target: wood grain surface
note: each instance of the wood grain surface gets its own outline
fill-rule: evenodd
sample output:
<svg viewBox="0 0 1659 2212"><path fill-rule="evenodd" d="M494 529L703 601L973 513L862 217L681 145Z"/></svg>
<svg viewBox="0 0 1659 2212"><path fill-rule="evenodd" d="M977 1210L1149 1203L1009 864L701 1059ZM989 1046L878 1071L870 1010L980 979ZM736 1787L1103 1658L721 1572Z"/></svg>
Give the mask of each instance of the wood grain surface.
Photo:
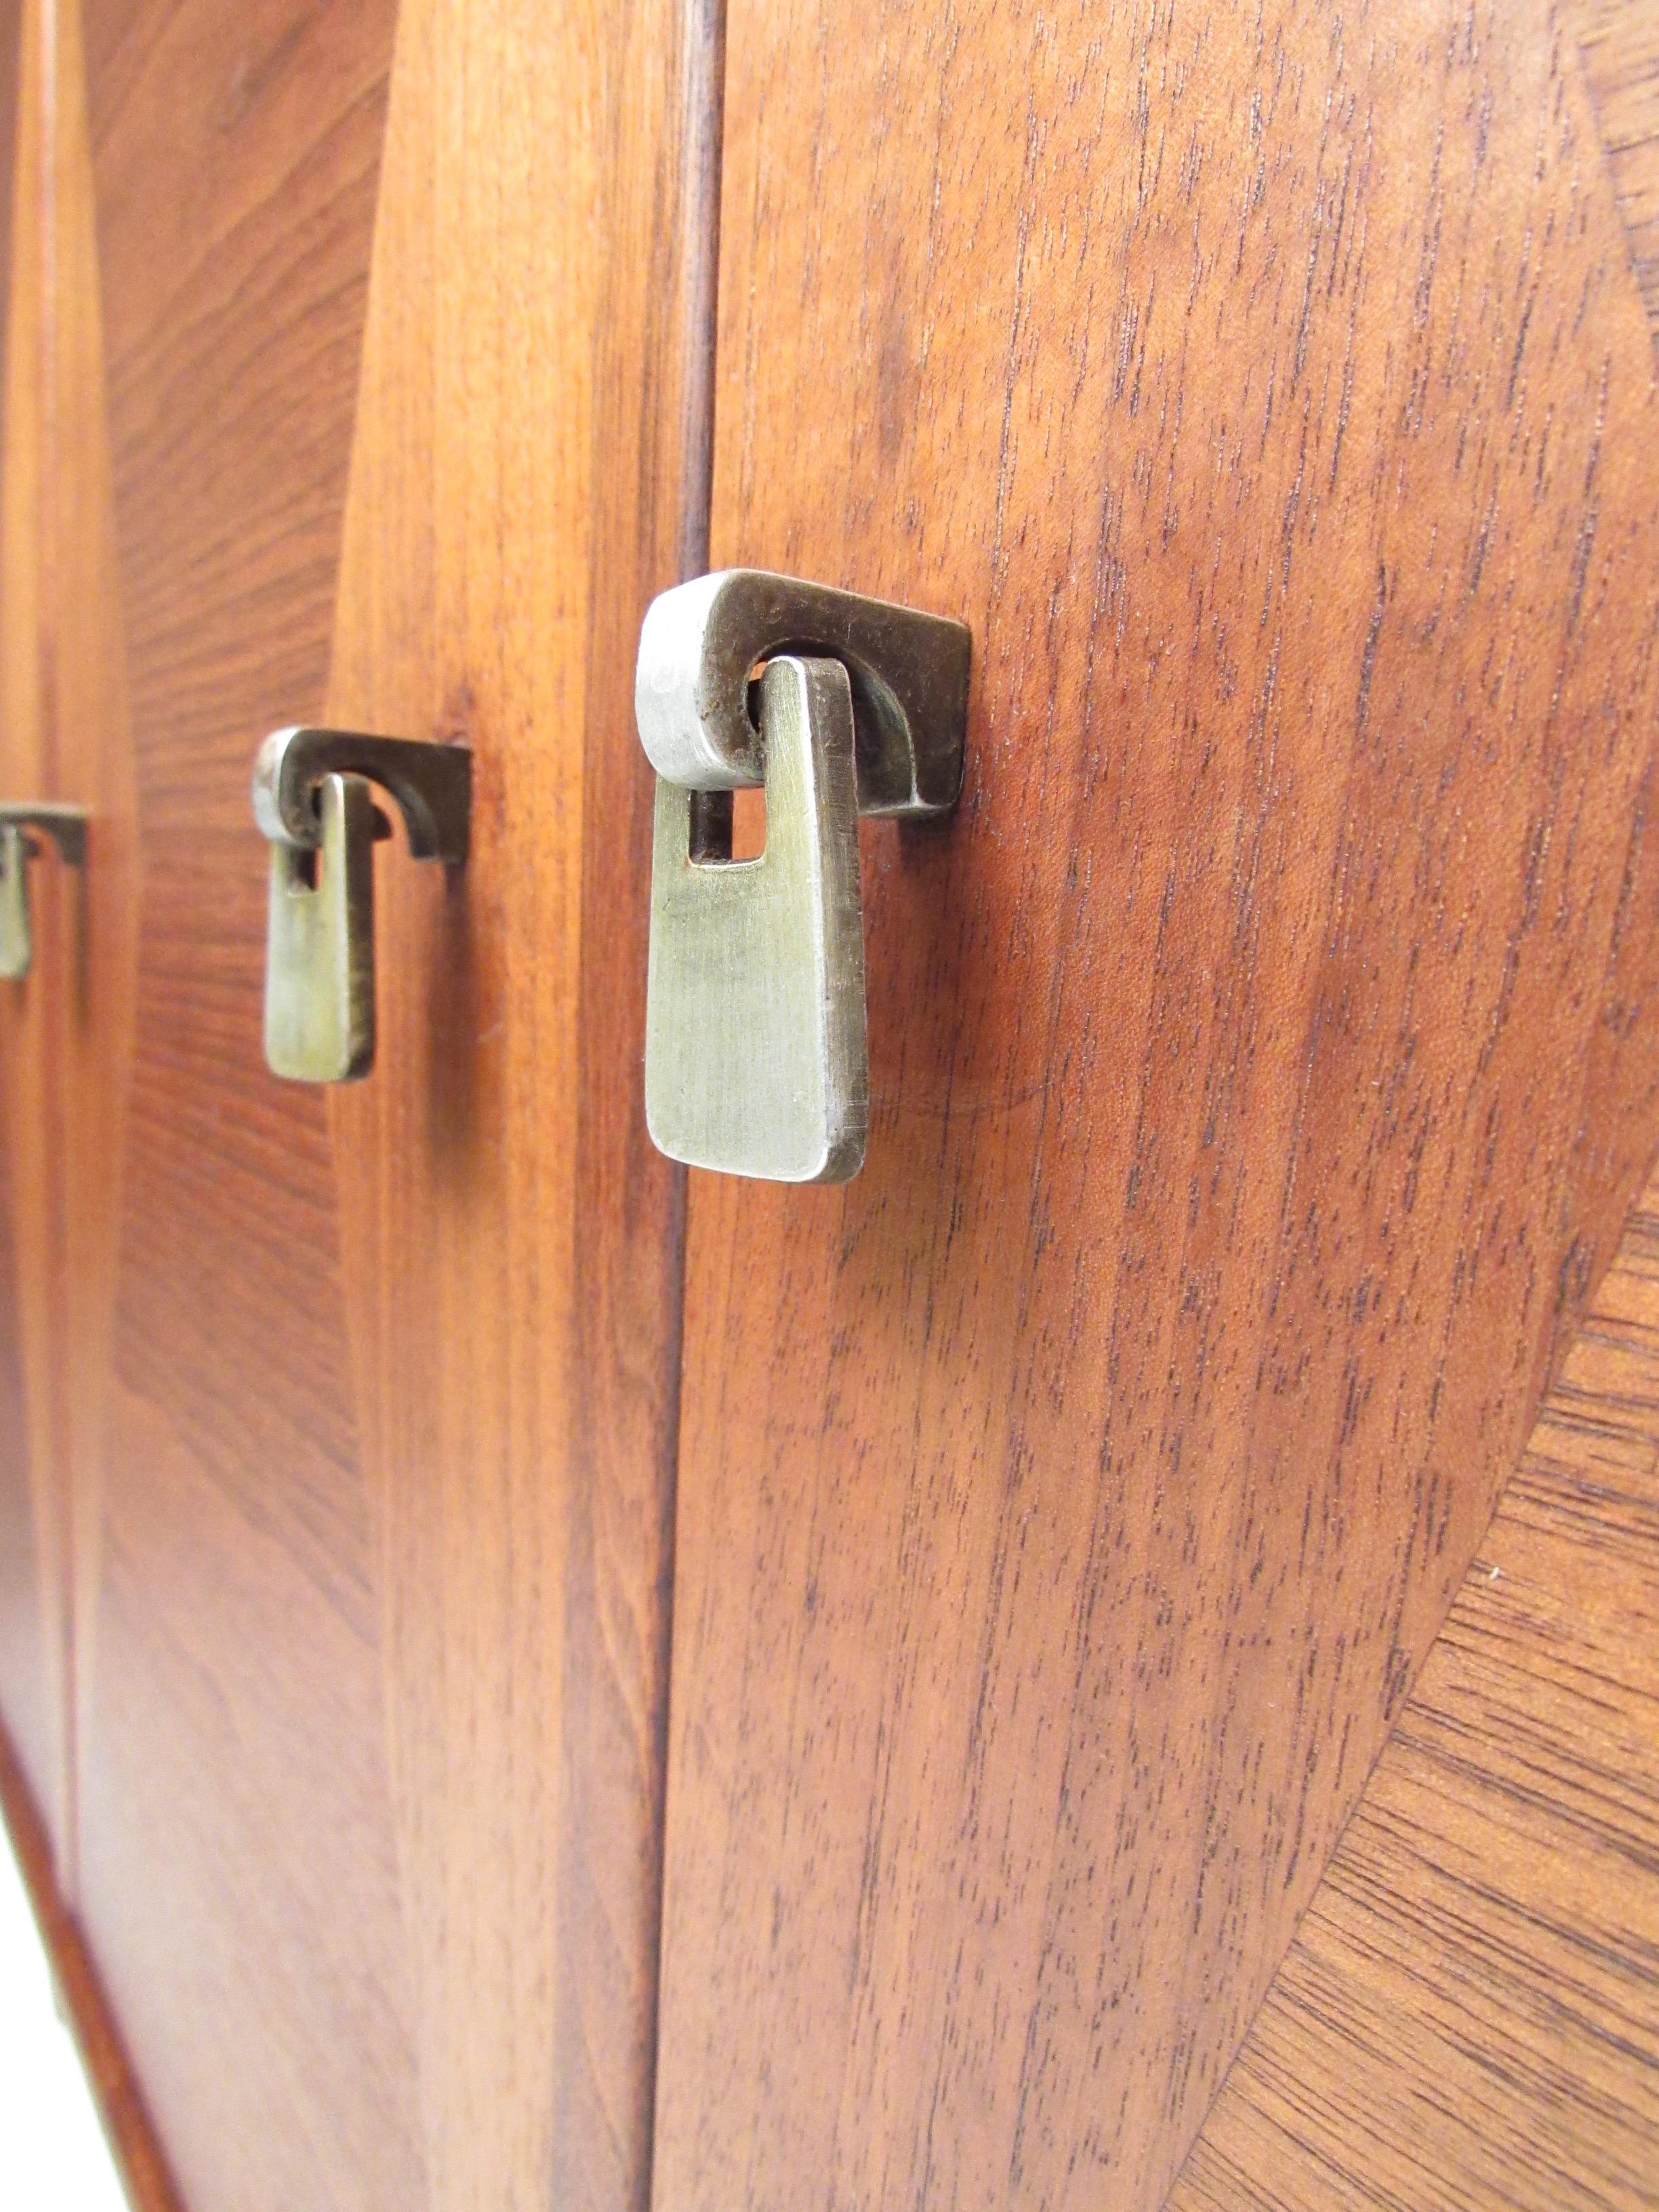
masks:
<svg viewBox="0 0 1659 2212"><path fill-rule="evenodd" d="M1653 1612L1655 1322L1651 1185L1632 1219L1446 1625L1183 2171L1171 2205L1443 2203L1553 2207L1647 2204L1659 2166L1650 1805L1659 1720L1643 1627ZM1652 225L1659 175L1659 47L1642 0L1591 0L1570 13L1650 323L1659 338Z"/></svg>
<svg viewBox="0 0 1659 2212"><path fill-rule="evenodd" d="M846 1193L788 1194L691 1178L656 2195L662 2207L1158 2203L1181 2163L1521 1453L1551 1359L1616 1240L1659 1127L1654 1021L1659 912L1644 829L1654 769L1656 471L1650 345L1577 60L1543 7L1414 5L1353 19L1286 0L1247 13L978 4L949 10L735 3L730 10L712 552L919 602L972 623L977 668L963 807L945 835L865 834L873 1108L869 1167Z"/></svg>
<svg viewBox="0 0 1659 2212"><path fill-rule="evenodd" d="M697 404L713 342L699 309L707 149L689 126L711 67L707 10L502 0L403 0L327 708L336 723L469 742L475 757L473 842L464 876L382 866L380 1065L373 1083L330 1099L357 1403L374 1509L392 1790L428 2188L435 2205L643 2206L649 2191L680 1249L678 1178L647 1144L637 1098L650 786L630 728L629 653L646 602L685 558L685 501L707 478Z"/></svg>
<svg viewBox="0 0 1659 2212"><path fill-rule="evenodd" d="M591 591L585 661L581 924L572 1237L574 1302L566 1509L573 1534L564 1667L567 1718L560 1836L560 2127L568 2140L623 2143L611 2195L601 2165L586 2189L565 2159L570 2203L648 2202L655 2089L684 1249L684 1173L655 1152L645 1127L641 1081L654 783L638 747L629 683L643 611L658 590L707 569L719 208L722 0L648 0L605 10L607 99L596 152L606 258L593 335L593 471L587 489ZM623 1960L636 1993L624 2009L606 1998Z"/></svg>
<svg viewBox="0 0 1659 2212"><path fill-rule="evenodd" d="M216 0L88 5L84 62L73 7L40 0L42 100L64 149L17 262L63 233L63 270L31 278L54 349L30 351L31 404L87 455L41 488L35 447L20 447L29 523L97 636L60 714L99 787L97 880L121 891L121 928L81 925L112 975L81 1008L98 1062L80 1120L106 1126L97 1176L41 1173L40 1255L15 1271L32 1288L64 1276L59 1328L35 1359L49 1430L52 1556L24 1564L57 1611L25 1626L69 1676L64 1583L74 1585L74 1757L60 1870L183 2197L192 2205L643 2204L649 2190L683 1182L645 1143L635 1080L646 908L618 894L643 867L651 793L616 670L651 593L705 557L719 22L704 6L544 9L415 0L391 4L238 9ZM276 1085L258 1061L265 864L246 795L253 744L267 726L322 713L475 747L478 787L472 862L458 880L382 859L380 1071L349 1100ZM24 679L49 693L51 608L8 598ZM29 1141L49 1146L55 1120L30 1096Z"/></svg>
<svg viewBox="0 0 1659 2212"><path fill-rule="evenodd" d="M27 1449L35 1570L33 1607L8 1574L3 1710L15 1719L21 1758L54 1841L58 1879L67 1896L75 1891L73 1717L78 1622L68 1601L86 1532L79 1510L95 1477L107 1350L137 915L131 762L128 745L90 186L76 22L30 0L13 20L26 70L15 210L12 348L7 368L5 650L14 709L6 718L6 788L17 795L70 799L90 809L86 867L70 872L49 854L31 870L39 955L27 982L7 988L5 1146L18 1233L9 1356L21 1355L16 1424L8 1440ZM15 1678L33 1639L43 1706ZM14 1506L24 1486L10 1474L5 1486Z"/></svg>
<svg viewBox="0 0 1659 2212"><path fill-rule="evenodd" d="M100 1393L106 1443L76 1563L78 1905L90 1948L185 2200L193 2205L420 2203L422 2171L385 1741L370 1513L351 1395L331 1161L321 1097L268 1079L258 1052L265 869L246 799L252 746L270 725L317 715L325 684L392 31L391 0L322 9L293 0L252 10L218 0L86 7L86 93L142 893L111 1349Z"/></svg>
<svg viewBox="0 0 1659 2212"><path fill-rule="evenodd" d="M1620 209L1626 228L1632 264L1656 335L1659 337L1659 15L1644 0L1570 0L1565 20L1576 30L1588 84Z"/></svg>
<svg viewBox="0 0 1659 2212"><path fill-rule="evenodd" d="M1322 2212L1400 2205L1535 2212L1652 2205L1659 2177L1659 1669L1651 1626L1659 1611L1659 1182L1634 1216L1438 1639L1170 2202L1173 2212Z"/></svg>
<svg viewBox="0 0 1659 2212"><path fill-rule="evenodd" d="M39 970L0 1010L6 1239L0 1293L0 1782L143 2202L220 2205L644 2205L671 2207L1158 2203L1226 2074L1178 2203L1637 2203L1654 2146L1650 1674L1659 1222L1638 1219L1488 1538L1480 1532L1659 1130L1659 861L1651 847L1659 504L1630 62L1533 6L1233 12L731 3L729 72L713 0L361 1L86 0L28 0L12 42L21 82L0 477L0 775L95 807L86 886L37 870ZM645 1144L637 1098L649 804L626 681L645 599L708 561L758 560L966 615L977 652L969 793L949 831L866 830L875 1107L870 1168L847 1193L775 1194L695 1179L676 1537L682 1181ZM264 874L245 784L264 727L317 714L474 746L475 853L459 879L380 857L381 1066L331 1100L271 1083L257 1061ZM660 2042L656 2003L671 1583L678 1614ZM709 341L726 75L717 423Z"/></svg>
<svg viewBox="0 0 1659 2212"><path fill-rule="evenodd" d="M0 984L0 1188L4 1202L5 1266L0 1276L0 1403L6 1417L0 1432L0 1695L15 1755L56 1852L69 1841L68 1561L70 1507L53 1377L54 1355L63 1350L59 1224L52 1209L62 1187L52 1142L57 994L62 990L64 886L50 858L31 872L35 971L23 984ZM0 783L8 797L45 795L52 773L41 641L45 349L43 242L46 137L39 90L43 73L40 13L20 5L6 15L5 113L14 130L0 157L11 173L0 467Z"/></svg>
<svg viewBox="0 0 1659 2212"><path fill-rule="evenodd" d="M56 1156L49 1170L59 1188L65 1309L53 1365L63 1402L61 1487L70 1504L69 1790L73 1832L59 1875L71 1904L79 1895L78 1717L81 1685L94 1677L105 1441L143 890L108 427L94 190L78 10L56 5L40 9L52 34L53 167L47 246L51 254L49 492L43 552L51 593L44 626L59 789L89 807L86 868L65 887L74 895L75 933L56 988L62 1010L64 1083L59 1111L50 1122Z"/></svg>

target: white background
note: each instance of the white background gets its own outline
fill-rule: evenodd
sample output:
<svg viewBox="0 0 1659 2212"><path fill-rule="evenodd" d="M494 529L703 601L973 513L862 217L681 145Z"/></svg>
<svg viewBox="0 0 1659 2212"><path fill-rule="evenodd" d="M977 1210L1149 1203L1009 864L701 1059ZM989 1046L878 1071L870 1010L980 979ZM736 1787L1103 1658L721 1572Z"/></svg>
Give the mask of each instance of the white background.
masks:
<svg viewBox="0 0 1659 2212"><path fill-rule="evenodd" d="M0 2204L6 2212L127 2212L125 2204L72 2040L56 2012L47 1965L15 1860L0 1826Z"/></svg>

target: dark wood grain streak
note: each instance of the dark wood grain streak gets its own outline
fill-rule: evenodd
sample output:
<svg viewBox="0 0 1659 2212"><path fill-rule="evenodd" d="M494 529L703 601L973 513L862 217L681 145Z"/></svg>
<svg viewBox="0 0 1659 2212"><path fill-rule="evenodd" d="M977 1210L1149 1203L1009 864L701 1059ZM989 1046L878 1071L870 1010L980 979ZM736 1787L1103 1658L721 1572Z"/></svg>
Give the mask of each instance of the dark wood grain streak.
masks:
<svg viewBox="0 0 1659 2212"><path fill-rule="evenodd" d="M1565 19L1575 29L1603 145L1630 245L1632 264L1656 335L1659 337L1659 15L1645 0L1569 0Z"/></svg>
<svg viewBox="0 0 1659 2212"><path fill-rule="evenodd" d="M609 100L599 153L605 263L595 336L592 544L597 559L587 650L573 1267L579 1294L572 1341L571 1466L579 1534L565 1653L568 1728L560 1879L562 1953L580 1963L562 1982L561 2130L574 2141L599 2141L591 2112L618 2078L635 2087L628 2127L642 2148L631 2178L636 2202L648 2202L655 2067L684 1253L684 1173L651 1145L642 1112L637 1041L643 1035L653 783L635 738L629 670L646 607L656 592L708 568L724 0L647 0L608 11ZM602 1951L641 1960L641 2002L630 2012L605 2001ZM615 2202L590 2182L579 2201Z"/></svg>
<svg viewBox="0 0 1659 2212"><path fill-rule="evenodd" d="M713 557L795 570L964 616L976 641L967 792L948 833L864 839L874 1109L869 1166L846 1193L777 1193L691 1178L657 2181L664 2208L1156 2204L1180 2166L1520 1455L1551 1363L1620 1231L1659 1127L1659 918L1644 829L1654 783L1659 507L1650 344L1576 58L1543 6L1138 10L983 1L950 10L735 3L730 18Z"/></svg>
<svg viewBox="0 0 1659 2212"><path fill-rule="evenodd" d="M1170 2201L1172 2212L1322 2212L1430 2203L1448 2212L1610 2212L1651 2205L1659 2179L1659 1662L1651 1628L1659 1613L1659 1183L1634 1214L1467 1579Z"/></svg>
<svg viewBox="0 0 1659 2212"><path fill-rule="evenodd" d="M59 2003L74 2037L131 2212L185 2212L155 2136L128 2054L121 2042L88 1949L56 1884L52 1845L5 1731L0 1727L0 1810L52 1969Z"/></svg>

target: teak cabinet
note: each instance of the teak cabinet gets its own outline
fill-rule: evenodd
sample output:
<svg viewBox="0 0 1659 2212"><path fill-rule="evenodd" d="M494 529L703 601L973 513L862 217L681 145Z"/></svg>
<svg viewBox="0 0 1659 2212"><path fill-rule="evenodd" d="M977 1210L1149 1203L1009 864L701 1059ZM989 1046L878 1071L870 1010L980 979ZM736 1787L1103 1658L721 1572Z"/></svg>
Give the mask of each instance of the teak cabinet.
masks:
<svg viewBox="0 0 1659 2212"><path fill-rule="evenodd" d="M1639 0L1269 0L1248 7L1170 0L17 0L0 21L4 361L0 460L0 794L89 807L85 868L33 867L33 970L0 991L0 1765L7 1807L136 2202L198 2212L1081 2208L1628 2206L1659 2201L1659 1229L1641 1202L1659 1131L1659 390L1644 285L1659 313L1659 36ZM640 1106L653 785L633 727L632 659L652 595L730 565L775 568L959 617L974 634L966 787L948 826L862 830L872 1112L868 1164L841 1190L683 1174L652 1150ZM278 1083L259 1055L265 870L247 775L264 731L304 719L471 745L473 849L460 875L380 860L378 1066L349 1089Z"/></svg>

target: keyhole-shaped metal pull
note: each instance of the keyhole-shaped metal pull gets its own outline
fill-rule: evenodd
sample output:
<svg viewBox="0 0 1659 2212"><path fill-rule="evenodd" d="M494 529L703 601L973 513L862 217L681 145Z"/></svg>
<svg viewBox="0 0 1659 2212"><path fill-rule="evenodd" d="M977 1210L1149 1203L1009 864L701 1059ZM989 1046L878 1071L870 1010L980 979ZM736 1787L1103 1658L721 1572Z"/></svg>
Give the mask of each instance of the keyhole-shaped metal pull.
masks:
<svg viewBox="0 0 1659 2212"><path fill-rule="evenodd" d="M297 726L276 732L264 742L256 762L252 792L255 818L270 844L264 1023L265 1054L272 1073L289 1079L320 1082L353 1081L370 1073L376 1047L373 846L392 829L373 798L372 785L388 792L403 814L412 856L458 866L466 858L470 819L471 756L464 747Z"/></svg>
<svg viewBox="0 0 1659 2212"><path fill-rule="evenodd" d="M647 611L641 634L635 699L641 742L659 775L654 823L645 1082L647 1127L659 1151L689 1164L786 1182L844 1182L862 1165L868 1130L868 1062L857 820L860 813L925 820L953 807L962 779L970 645L967 629L955 622L761 571L733 570L707 576L661 595ZM767 844L757 859L731 859L731 790L764 782Z"/></svg>
<svg viewBox="0 0 1659 2212"><path fill-rule="evenodd" d="M79 867L85 861L87 810L72 805L0 803L0 979L19 981L27 975L32 963L33 941L27 887L28 863L38 854L43 839L54 844L64 863Z"/></svg>

